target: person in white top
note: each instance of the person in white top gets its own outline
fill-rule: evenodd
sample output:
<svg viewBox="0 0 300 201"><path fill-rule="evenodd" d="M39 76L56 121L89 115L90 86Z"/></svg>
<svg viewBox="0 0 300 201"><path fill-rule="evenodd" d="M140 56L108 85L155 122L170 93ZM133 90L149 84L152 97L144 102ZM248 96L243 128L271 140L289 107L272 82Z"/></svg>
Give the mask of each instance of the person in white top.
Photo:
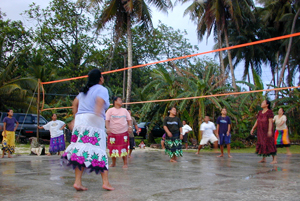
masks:
<svg viewBox="0 0 300 201"><path fill-rule="evenodd" d="M275 136L275 143L277 147L286 147L287 151L287 155L292 155L289 149L290 145L290 142L288 134L288 129L286 124L287 118L284 114L284 112L283 108L279 108L278 113L278 115L274 116L273 121L274 123L275 121L276 128L274 138Z"/></svg>
<svg viewBox="0 0 300 201"><path fill-rule="evenodd" d="M60 155L60 151L64 151L65 149L65 145L64 134L63 130L66 125L63 121L57 120L57 116L58 115L54 114L52 116L52 121L48 122L47 124L42 126L38 126L39 129L43 129L51 131L50 132L51 139L50 140L49 153L46 155L53 155L57 153L58 151L58 155Z"/></svg>
<svg viewBox="0 0 300 201"><path fill-rule="evenodd" d="M188 124L187 125L185 120L184 119L182 123L183 125L182 130L183 140L184 144L185 142L185 147L187 151L188 145L188 140L187 142L188 138L188 133L193 130L192 129Z"/></svg>
<svg viewBox="0 0 300 201"><path fill-rule="evenodd" d="M216 130L216 128L213 122L209 121L210 120L209 116L205 116L204 121L201 125L200 128L200 130L202 138L200 142L200 144L196 153L197 154L199 154L200 150L204 145L208 143L208 141L209 141L214 144L214 148L217 149L218 145L218 140L216 136L218 136Z"/></svg>

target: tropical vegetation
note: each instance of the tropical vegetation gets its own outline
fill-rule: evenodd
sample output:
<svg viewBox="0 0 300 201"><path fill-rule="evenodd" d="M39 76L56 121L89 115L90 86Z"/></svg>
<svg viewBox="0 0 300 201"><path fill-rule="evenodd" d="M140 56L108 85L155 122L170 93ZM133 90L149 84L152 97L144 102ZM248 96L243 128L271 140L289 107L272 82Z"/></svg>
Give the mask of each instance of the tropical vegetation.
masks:
<svg viewBox="0 0 300 201"><path fill-rule="evenodd" d="M18 112L36 112L37 79L43 82L85 75L93 68L98 68L103 72L200 52L198 47L190 44L186 31L178 30L160 22L155 28L152 23L151 8L167 13L174 5L174 1L160 0L139 1L135 0L80 0L76 2L71 0L52 0L45 9L34 3L21 14L35 26L27 27L20 21L13 21L0 12L0 110L3 111L11 108ZM261 78L263 65L267 68L273 79L266 87L275 88L299 85L300 58L298 53L300 46L300 36L287 39L215 53L217 60L206 57L197 57L181 59L105 75L105 85L108 89L111 97L116 96L124 97L124 102L154 101L150 103L130 105L135 117L140 121L151 122L148 131L156 124L162 125L162 120L167 114L168 106L177 106L179 118L187 120L193 130L191 137L199 140L199 127L205 115L209 115L212 121L216 120L221 108L226 107L232 120L232 136L236 142L240 141L245 144L250 134L250 130L255 120L261 101L268 97L271 101L274 113L282 106L285 110L288 120L289 131L292 139L296 141L300 139L298 132L300 125L297 120L300 116L300 92L297 88L265 93L245 93L241 95L218 95L235 92L242 92L265 89L266 85ZM220 0L203 1L179 0L175 1L186 6L185 15L189 15L195 26L200 42L205 36L215 38L215 49L252 42L293 33L300 32L300 0L260 0L255 2L251 0L236 1ZM43 85L45 96L45 108L70 106L73 99L86 81L84 78L72 81ZM49 119L54 111L62 118L70 120L71 109L58 109L41 113ZM243 77L240 81L235 78L235 68L242 68ZM165 100L160 103L154 100Z"/></svg>

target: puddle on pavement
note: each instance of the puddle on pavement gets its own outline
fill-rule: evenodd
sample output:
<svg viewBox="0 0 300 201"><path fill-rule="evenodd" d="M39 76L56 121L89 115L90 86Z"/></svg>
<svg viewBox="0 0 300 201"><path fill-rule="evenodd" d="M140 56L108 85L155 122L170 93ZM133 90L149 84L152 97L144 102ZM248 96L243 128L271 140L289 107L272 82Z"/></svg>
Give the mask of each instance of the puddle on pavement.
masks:
<svg viewBox="0 0 300 201"><path fill-rule="evenodd" d="M257 177L257 175L264 174L266 174L277 171L276 169L270 169L270 170L263 172L259 172L255 174L251 174L243 179L248 180L249 180L249 179Z"/></svg>

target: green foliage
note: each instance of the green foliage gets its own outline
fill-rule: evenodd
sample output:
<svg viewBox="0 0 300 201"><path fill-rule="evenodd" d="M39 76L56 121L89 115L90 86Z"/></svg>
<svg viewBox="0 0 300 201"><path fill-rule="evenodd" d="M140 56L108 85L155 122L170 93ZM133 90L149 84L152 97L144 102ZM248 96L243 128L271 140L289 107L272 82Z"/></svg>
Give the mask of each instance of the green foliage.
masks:
<svg viewBox="0 0 300 201"><path fill-rule="evenodd" d="M232 147L230 148L236 149L245 148L245 146L242 142L238 141L234 141L232 142L231 142L230 146Z"/></svg>

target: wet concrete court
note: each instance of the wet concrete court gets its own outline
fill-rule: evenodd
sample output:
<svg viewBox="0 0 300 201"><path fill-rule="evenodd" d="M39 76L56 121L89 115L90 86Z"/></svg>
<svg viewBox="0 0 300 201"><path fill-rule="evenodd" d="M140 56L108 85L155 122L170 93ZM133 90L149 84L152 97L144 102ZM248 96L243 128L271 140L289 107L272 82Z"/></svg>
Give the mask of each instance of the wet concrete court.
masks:
<svg viewBox="0 0 300 201"><path fill-rule="evenodd" d="M180 158L178 163L168 163L168 157L161 151L134 151L133 156L129 161L129 168L123 171L121 159L117 161L117 167L110 168L109 175L110 181L116 191L106 191L101 188L102 183L101 176L94 173L83 175L83 184L90 189L86 192L77 192L73 189L74 175L72 171L66 171L59 166L59 156L16 156L12 159L5 158L0 160L0 200L112 200L120 200L124 201L135 200L229 200L299 200L300 182L300 175L299 171L300 163L300 154L295 154L290 157L283 155L278 155L278 165L270 165L271 158L267 158L267 164L260 164L257 163L260 158L253 154L233 154L233 159L223 158L216 158L216 154L204 153L197 155L193 153L184 153L184 157Z"/></svg>

